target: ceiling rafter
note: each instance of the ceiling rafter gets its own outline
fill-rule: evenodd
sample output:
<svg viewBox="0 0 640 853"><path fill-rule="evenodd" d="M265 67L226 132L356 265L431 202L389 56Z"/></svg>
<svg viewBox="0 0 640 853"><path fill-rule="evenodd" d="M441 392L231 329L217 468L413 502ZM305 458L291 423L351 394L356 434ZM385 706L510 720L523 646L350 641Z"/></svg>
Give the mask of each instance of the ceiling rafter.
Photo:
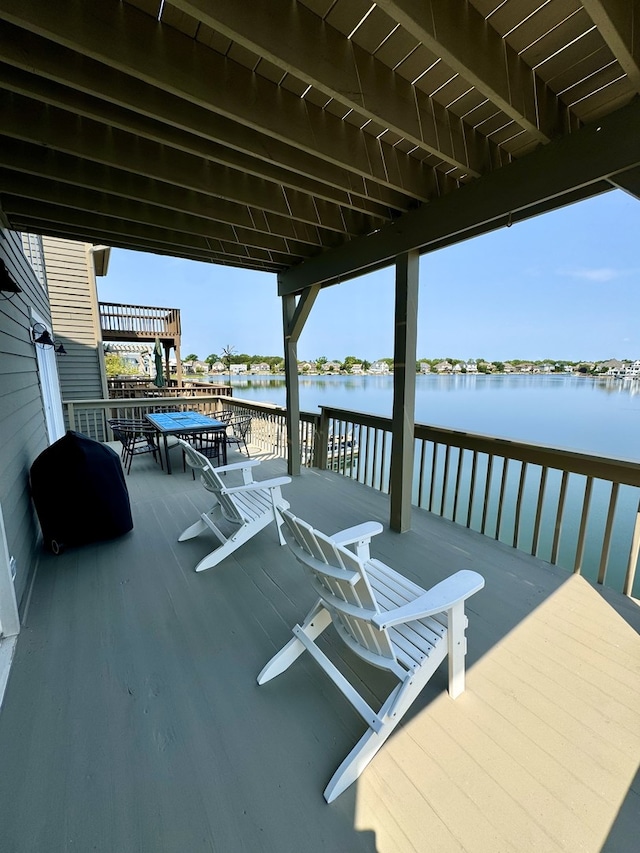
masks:
<svg viewBox="0 0 640 853"><path fill-rule="evenodd" d="M535 79L534 73L471 4L467 4L462 15L460 6L447 0L377 0L377 4L390 16L419 39L422 43L439 56L457 73L485 96L503 112L540 142L547 142L558 133L561 111L557 97L540 81ZM539 109L542 102L545 106L544 110Z"/></svg>
<svg viewBox="0 0 640 853"><path fill-rule="evenodd" d="M389 174L411 186L425 185L424 169L416 158L412 162L389 145L374 139L369 140L357 129L294 95L170 27L159 27L151 17L125 3L114 0L102 0L98 3L44 4L38 0L2 0L2 17L11 23L124 73L282 142L294 145L307 153L395 189L401 189L404 185L390 182ZM239 90L245 94L243 98L234 97ZM209 80L218 81L215 87L210 85Z"/></svg>
<svg viewBox="0 0 640 853"><path fill-rule="evenodd" d="M636 90L640 93L640 4L631 0L583 0L583 6L597 27L600 33Z"/></svg>
<svg viewBox="0 0 640 853"><path fill-rule="evenodd" d="M296 293L319 283L328 284L383 266L402 253L415 250L426 252L508 224L515 213L526 216L527 207L537 211L564 205L563 196L579 191L582 198L602 190L602 182L640 165L640 98L595 125L589 125L570 135L542 147L528 157L510 164L442 199L438 202L406 215L396 223L391 223L375 234L360 237L349 244L309 260L279 275L279 291L281 295Z"/></svg>
<svg viewBox="0 0 640 853"><path fill-rule="evenodd" d="M407 208L407 195L373 182L365 182L361 177L272 139L246 129L239 133L237 126L228 120L140 81L103 66L93 60L75 55L71 51L11 25L0 27L0 54L5 62L0 65L0 83L3 87L106 123L205 156L207 151L221 163L246 170L249 164L253 174L307 192L315 192L330 201L347 204L366 212L374 212L381 207L402 210ZM35 55L38 59L40 77L32 75ZM436 192L431 186L427 194L430 198Z"/></svg>
<svg viewBox="0 0 640 853"><path fill-rule="evenodd" d="M367 217L351 210L342 212L337 205L329 204L314 206L310 197L301 193L277 191L267 182L247 176L240 181L230 170L197 157L176 151L116 129L105 135L100 125L82 117L59 114L58 110L15 94L0 91L0 129L4 135L38 144L46 139L48 147L94 162L119 168L162 181L283 216L291 216L309 224L337 231L352 230L353 234L359 233ZM378 227L383 218L369 217L371 228Z"/></svg>
<svg viewBox="0 0 640 853"><path fill-rule="evenodd" d="M476 147L465 139L465 128L461 122L447 113L442 120L442 127L438 128L433 113L422 106L414 88L409 82L301 5L295 6L286 0L254 0L250 8L223 0L172 0L172 5L285 70L303 79L327 96L396 133L429 153L437 153L448 164L477 176L485 169L486 161ZM443 150L442 139L443 132L452 138L451 150ZM282 38L283 27L288 33L287 39Z"/></svg>
<svg viewBox="0 0 640 853"><path fill-rule="evenodd" d="M314 254L314 245L296 239L210 220L199 216L162 207L155 203L153 212L147 203L99 192L81 187L60 184L58 181L13 171L0 166L0 186L3 194L42 202L62 208L69 208L78 212L95 213L98 209L103 215L134 223L144 224L152 220L158 227L225 242L236 242L251 249L267 250L300 258ZM315 251L319 252L322 247L316 246ZM7 209L15 211L15 206Z"/></svg>
<svg viewBox="0 0 640 853"><path fill-rule="evenodd" d="M280 288L293 292L350 277L409 250L429 251L489 230L617 186L638 193L637 163L625 148L640 136L631 100L640 93L638 0L510 0L502 5L482 0L382 0L374 6L354 0L166 0L159 16L160 0L67 0L0 0L0 197L4 226L77 237L129 248L280 273ZM619 139L577 142L617 121ZM574 151L577 161L561 158L557 150Z"/></svg>
<svg viewBox="0 0 640 853"><path fill-rule="evenodd" d="M155 239L154 227L132 220L123 220L118 217L95 212L67 210L63 214L58 206L41 201L34 202L23 198L3 194L3 203L8 214L13 215L18 219L36 218L52 226L57 225L74 227L78 230L85 226L103 234L107 243L113 238L135 240L139 238L150 242ZM167 228L159 230L166 234L169 244L186 250L193 249L204 253L208 250L228 258L236 257L268 262L276 269L283 269L291 263L292 256L281 254L272 250L255 248L249 253L247 246L204 236L192 234Z"/></svg>
<svg viewBox="0 0 640 853"><path fill-rule="evenodd" d="M55 181L65 187L65 192L71 192L75 186L108 196L136 201L178 213L196 216L229 226L242 235L245 229L307 243L311 246L334 246L342 242L341 235L285 217L251 209L244 206L130 172L123 172L115 168L78 159L72 155L6 137L0 136L0 163L9 171Z"/></svg>

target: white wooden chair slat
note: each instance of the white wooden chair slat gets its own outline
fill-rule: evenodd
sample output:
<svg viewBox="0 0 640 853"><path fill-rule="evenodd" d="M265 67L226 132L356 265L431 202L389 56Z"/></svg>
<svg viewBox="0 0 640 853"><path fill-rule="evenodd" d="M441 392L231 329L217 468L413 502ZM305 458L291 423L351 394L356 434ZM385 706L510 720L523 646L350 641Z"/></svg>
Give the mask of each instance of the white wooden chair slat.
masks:
<svg viewBox="0 0 640 853"><path fill-rule="evenodd" d="M285 541L280 528L283 522L281 512L290 506L281 494L281 487L291 482L291 478L285 477L262 481L253 481L253 470L260 461L247 459L245 462L214 468L209 459L183 440L177 439L184 451L187 463L200 473L200 478L205 489L213 495L214 505L206 512L201 514L199 520L183 531L177 541L183 541L193 538L208 530L213 532L221 543L195 566L195 570L199 572L213 567L268 525L275 521L280 544L284 545ZM219 474L238 471L242 477L242 485L229 487ZM228 537L223 533L219 525L223 519L235 526L234 532Z"/></svg>
<svg viewBox="0 0 640 853"><path fill-rule="evenodd" d="M266 665L258 676L258 683L263 684L285 671L306 650L367 722L368 730L338 768L324 792L325 799L330 802L355 781L383 744L439 665L449 655L449 692L454 699L464 688L464 655L466 651L464 601L485 585L480 574L468 570L457 572L428 592L381 562L370 558L369 539L382 530L381 525L373 522L328 537L284 509L282 515L290 537L287 543L309 577L319 599L301 625L294 626L293 637ZM394 674L399 682L376 713L316 644L316 638L332 623L337 634L349 649L365 661Z"/></svg>

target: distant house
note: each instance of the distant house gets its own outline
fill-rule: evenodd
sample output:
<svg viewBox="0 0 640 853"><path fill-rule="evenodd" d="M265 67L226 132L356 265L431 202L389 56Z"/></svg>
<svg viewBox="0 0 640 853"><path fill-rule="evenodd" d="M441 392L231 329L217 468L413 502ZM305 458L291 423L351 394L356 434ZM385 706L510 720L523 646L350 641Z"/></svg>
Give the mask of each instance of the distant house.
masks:
<svg viewBox="0 0 640 853"><path fill-rule="evenodd" d="M422 362L419 362L420 373L423 374L429 374L431 371L431 367L429 363L424 361L420 361Z"/></svg>
<svg viewBox="0 0 640 853"><path fill-rule="evenodd" d="M350 372L352 374L362 374L363 372L362 364L360 363L355 363L351 365Z"/></svg>
<svg viewBox="0 0 640 853"><path fill-rule="evenodd" d="M271 371L270 365L265 362L258 363L251 365L250 373L254 374L259 374L270 373Z"/></svg>
<svg viewBox="0 0 640 853"><path fill-rule="evenodd" d="M372 363L369 369L369 374L389 374L389 366L387 362L379 360Z"/></svg>
<svg viewBox="0 0 640 853"><path fill-rule="evenodd" d="M229 372L236 375L243 374L248 372L248 364L231 364Z"/></svg>
<svg viewBox="0 0 640 853"><path fill-rule="evenodd" d="M503 366L504 372L504 373L509 374L514 373L515 369L513 365L509 362L505 362Z"/></svg>
<svg viewBox="0 0 640 853"><path fill-rule="evenodd" d="M477 373L478 371L477 363L474 359L470 359L465 365L467 374L468 373Z"/></svg>
<svg viewBox="0 0 640 853"><path fill-rule="evenodd" d="M223 373L226 369L224 364L220 360L211 364L209 368L209 373Z"/></svg>
<svg viewBox="0 0 640 853"><path fill-rule="evenodd" d="M624 370L625 365L622 361L615 359L610 359L599 363L599 369L607 375L620 375Z"/></svg>
<svg viewBox="0 0 640 853"><path fill-rule="evenodd" d="M341 363L336 361L332 361L324 364L323 367L323 372L327 373L330 372L340 372L341 368Z"/></svg>

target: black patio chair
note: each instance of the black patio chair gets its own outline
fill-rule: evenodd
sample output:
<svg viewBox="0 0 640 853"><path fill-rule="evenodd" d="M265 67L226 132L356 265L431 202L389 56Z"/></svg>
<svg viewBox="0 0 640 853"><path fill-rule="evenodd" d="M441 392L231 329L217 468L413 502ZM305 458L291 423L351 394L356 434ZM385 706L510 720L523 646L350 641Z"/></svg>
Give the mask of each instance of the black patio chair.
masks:
<svg viewBox="0 0 640 853"><path fill-rule="evenodd" d="M123 467L127 474L130 474L132 460L134 456L146 453L152 453L155 461L159 461L162 468L164 468L155 430L149 423L140 419L119 419L108 419L108 423L115 438L122 444L121 457Z"/></svg>
<svg viewBox="0 0 640 853"><path fill-rule="evenodd" d="M250 433L252 420L251 416L237 416L229 420L226 431L226 442L227 446L232 445L236 445L240 451L242 445L250 459L250 454L248 450L247 437Z"/></svg>

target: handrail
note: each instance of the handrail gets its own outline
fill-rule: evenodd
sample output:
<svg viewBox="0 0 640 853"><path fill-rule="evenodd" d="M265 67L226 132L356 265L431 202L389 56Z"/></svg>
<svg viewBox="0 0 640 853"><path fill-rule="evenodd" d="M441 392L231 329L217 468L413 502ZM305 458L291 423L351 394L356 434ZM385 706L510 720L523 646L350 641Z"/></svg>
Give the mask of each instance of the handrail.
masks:
<svg viewBox="0 0 640 853"><path fill-rule="evenodd" d="M412 503L575 573L583 573L601 584L607 583L627 595L632 596L640 547L640 463L440 427L416 424ZM389 492L392 419L323 406L318 428L323 438L316 450L316 463L381 491ZM342 436L327 460L325 439L327 435Z"/></svg>
<svg viewBox="0 0 640 853"><path fill-rule="evenodd" d="M640 463L416 423L412 504L545 560L632 596L640 547ZM301 412L300 422L301 465L332 469L382 492L389 492L392 422L389 418L324 406L319 414ZM65 405L70 426L104 441L108 436L106 416L135 417L164 408L213 412L225 409L252 415L250 442L269 454L287 458L287 410L281 406L213 394L199 397L155 397L102 400L67 401Z"/></svg>
<svg viewBox="0 0 640 853"><path fill-rule="evenodd" d="M99 302L99 312L101 328L106 335L129 335L136 336L141 335L147 337L155 335L161 338L179 338L181 333L180 310L176 308L169 308L154 306L145 306L117 303Z"/></svg>

